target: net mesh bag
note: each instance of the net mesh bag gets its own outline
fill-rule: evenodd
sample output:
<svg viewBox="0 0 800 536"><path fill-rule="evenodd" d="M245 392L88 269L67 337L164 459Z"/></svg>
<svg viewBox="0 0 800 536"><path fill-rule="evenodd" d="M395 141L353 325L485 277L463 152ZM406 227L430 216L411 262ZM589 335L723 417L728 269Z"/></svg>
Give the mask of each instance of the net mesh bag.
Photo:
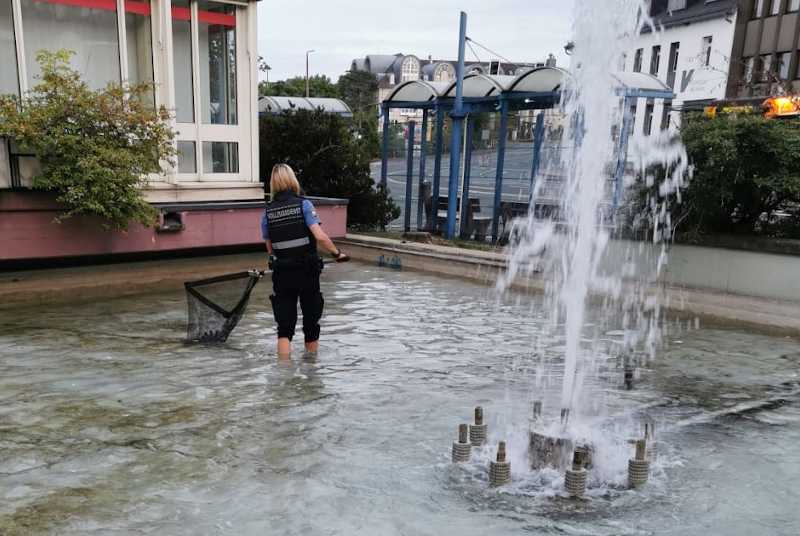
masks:
<svg viewBox="0 0 800 536"><path fill-rule="evenodd" d="M251 292L261 277L261 273L254 271L226 275L185 283L188 311L187 340L199 342L225 342L231 332L236 326L245 312Z"/></svg>

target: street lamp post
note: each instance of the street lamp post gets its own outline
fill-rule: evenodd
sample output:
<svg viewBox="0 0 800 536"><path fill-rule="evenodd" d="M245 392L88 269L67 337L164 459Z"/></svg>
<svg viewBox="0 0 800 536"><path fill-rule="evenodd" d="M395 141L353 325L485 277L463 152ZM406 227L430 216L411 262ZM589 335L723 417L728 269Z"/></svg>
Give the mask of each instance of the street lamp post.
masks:
<svg viewBox="0 0 800 536"><path fill-rule="evenodd" d="M305 95L307 99L310 95L309 86L309 56L310 54L315 52L312 48L312 50L307 50L306 53L306 73L305 82L306 90Z"/></svg>

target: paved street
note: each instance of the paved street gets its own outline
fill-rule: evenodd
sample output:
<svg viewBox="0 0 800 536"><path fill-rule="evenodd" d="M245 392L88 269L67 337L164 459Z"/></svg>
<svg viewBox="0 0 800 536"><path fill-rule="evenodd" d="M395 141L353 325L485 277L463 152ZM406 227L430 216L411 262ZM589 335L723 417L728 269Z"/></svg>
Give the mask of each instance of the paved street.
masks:
<svg viewBox="0 0 800 536"><path fill-rule="evenodd" d="M502 197L504 201L528 202L532 156L532 147L530 143L511 143L507 146L505 162ZM492 212L496 167L496 150L473 151L470 185L470 197L480 199L481 214L490 216ZM406 158L394 158L388 160L388 183L393 199L401 208L401 216L389 226L394 229L402 228L406 181ZM415 153L412 200L412 228L416 228L417 198L417 190L419 178L419 155ZM444 155L442 159L440 186L440 196L448 195L449 155ZM435 157L431 155L427 157L425 181L432 182ZM371 164L371 174L376 183L380 182L381 170L381 163L379 159ZM545 166L538 177L555 177L553 173L548 171ZM554 153L545 149L542 155Z"/></svg>

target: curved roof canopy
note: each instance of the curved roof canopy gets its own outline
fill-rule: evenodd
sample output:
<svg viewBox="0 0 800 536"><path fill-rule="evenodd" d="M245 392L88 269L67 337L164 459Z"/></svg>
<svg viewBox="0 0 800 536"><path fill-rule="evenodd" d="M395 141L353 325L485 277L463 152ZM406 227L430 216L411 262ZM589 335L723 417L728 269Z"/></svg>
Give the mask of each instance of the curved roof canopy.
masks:
<svg viewBox="0 0 800 536"><path fill-rule="evenodd" d="M497 75L488 75L475 72L465 75L463 85L463 97L468 98L478 98L495 97L501 94L507 95L536 93L547 94L554 94L562 89L570 75L568 71L554 67L541 67L526 70L515 76ZM441 98L454 98L456 93L456 82L449 83L414 80L399 85L383 102L425 103ZM644 73L620 72L612 75L619 85L619 89L628 93L643 92L658 92L662 98L672 93L672 89L656 78Z"/></svg>
<svg viewBox="0 0 800 536"><path fill-rule="evenodd" d="M440 97L450 84L449 82L434 82L422 80L413 80L402 83L396 87L392 93L387 97L386 101L421 102L427 102Z"/></svg>
<svg viewBox="0 0 800 536"><path fill-rule="evenodd" d="M263 96L259 98L258 108L260 113L280 114L287 111L306 110L321 110L327 113L339 115L346 117L352 117L352 112L348 105L340 99L330 98L311 98L279 96Z"/></svg>

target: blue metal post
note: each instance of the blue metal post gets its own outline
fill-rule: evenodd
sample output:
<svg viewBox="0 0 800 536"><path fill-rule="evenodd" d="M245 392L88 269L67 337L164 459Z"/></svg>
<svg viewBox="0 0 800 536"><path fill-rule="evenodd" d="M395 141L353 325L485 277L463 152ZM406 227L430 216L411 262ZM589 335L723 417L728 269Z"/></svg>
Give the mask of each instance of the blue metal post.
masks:
<svg viewBox="0 0 800 536"><path fill-rule="evenodd" d="M451 240L455 235L457 195L460 166L462 134L462 124L464 119L463 102L463 83L467 17L466 13L461 11L458 53L458 61L456 71L456 95L454 103L454 108L451 114L452 124L450 167L448 191L448 206L447 229L446 237Z"/></svg>
<svg viewBox="0 0 800 536"><path fill-rule="evenodd" d="M422 195L424 180L425 182L427 141L428 123L428 110L424 108L423 113L421 129L420 160L418 187L417 223L417 230L419 231L423 230L423 210L424 200Z"/></svg>
<svg viewBox="0 0 800 536"><path fill-rule="evenodd" d="M619 143L617 161L614 178L612 206L612 218L618 206L622 188L622 182L624 174L627 157L627 153L629 137L633 120L635 119L631 113L629 102L629 98L623 98L623 118L622 127L619 138Z"/></svg>
<svg viewBox="0 0 800 536"><path fill-rule="evenodd" d="M413 175L413 162L414 142L415 128L416 124L413 120L407 123L407 134L408 138L407 147L407 161L404 216L404 232L410 232L411 228L411 219Z"/></svg>
<svg viewBox="0 0 800 536"><path fill-rule="evenodd" d="M444 112L443 108L437 105L436 110L436 138L435 143L436 147L435 152L434 172L431 190L432 198L432 203L430 229L432 233L436 231L438 212L438 200L440 192L441 160L442 160L444 127Z"/></svg>
<svg viewBox="0 0 800 536"><path fill-rule="evenodd" d="M492 224L492 238L493 242L497 241L499 237L499 221L502 197L502 188L504 168L504 162L506 143L508 124L508 102L505 97L501 95L500 100L500 124L498 136L498 148L495 187L494 204Z"/></svg>
<svg viewBox="0 0 800 536"><path fill-rule="evenodd" d="M534 129L533 138L533 153L531 174L530 178L529 201L529 206L527 210L535 212L535 201L533 197L534 191L536 184L536 179L540 165L541 157L541 150L544 138L544 111L540 111L537 117Z"/></svg>
<svg viewBox="0 0 800 536"><path fill-rule="evenodd" d="M469 196L471 169L472 145L472 141L474 121L470 116L466 120L466 137L464 161L464 176L461 197L461 216L460 237L465 239L469 238L470 231L467 217L469 213Z"/></svg>
<svg viewBox="0 0 800 536"><path fill-rule="evenodd" d="M382 143L381 166L381 185L385 188L387 188L388 166L389 134L390 127L389 122L389 106L385 103L381 106L383 117L383 136Z"/></svg>

